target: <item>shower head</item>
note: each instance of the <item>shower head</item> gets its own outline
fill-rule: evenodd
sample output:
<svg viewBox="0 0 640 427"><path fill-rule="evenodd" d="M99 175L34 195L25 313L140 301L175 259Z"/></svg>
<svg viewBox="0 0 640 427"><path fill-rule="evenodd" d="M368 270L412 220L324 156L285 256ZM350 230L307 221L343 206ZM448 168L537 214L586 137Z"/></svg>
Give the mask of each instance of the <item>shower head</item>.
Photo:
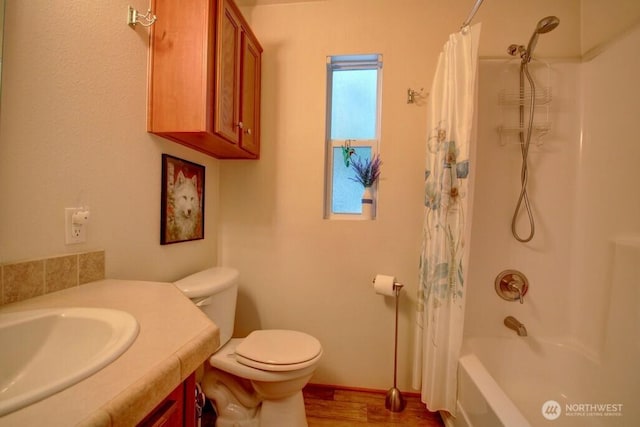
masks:
<svg viewBox="0 0 640 427"><path fill-rule="evenodd" d="M536 45L539 34L543 34L551 31L557 27L560 23L559 19L555 16L547 16L539 21L534 32L531 37L527 47L526 52L528 60L530 60L534 49Z"/></svg>
<svg viewBox="0 0 640 427"><path fill-rule="evenodd" d="M536 28L535 32L540 34L549 32L554 29L559 25L559 19L555 16L547 16L539 21Z"/></svg>

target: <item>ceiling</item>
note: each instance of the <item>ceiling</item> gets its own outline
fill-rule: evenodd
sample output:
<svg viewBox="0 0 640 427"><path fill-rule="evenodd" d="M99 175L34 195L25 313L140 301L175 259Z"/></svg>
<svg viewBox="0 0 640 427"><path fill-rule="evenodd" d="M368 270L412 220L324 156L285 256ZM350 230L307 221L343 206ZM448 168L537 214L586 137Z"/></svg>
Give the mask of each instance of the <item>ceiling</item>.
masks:
<svg viewBox="0 0 640 427"><path fill-rule="evenodd" d="M262 5L275 4L296 3L312 2L319 1L326 1L324 0L235 0L236 4L239 6L253 6Z"/></svg>

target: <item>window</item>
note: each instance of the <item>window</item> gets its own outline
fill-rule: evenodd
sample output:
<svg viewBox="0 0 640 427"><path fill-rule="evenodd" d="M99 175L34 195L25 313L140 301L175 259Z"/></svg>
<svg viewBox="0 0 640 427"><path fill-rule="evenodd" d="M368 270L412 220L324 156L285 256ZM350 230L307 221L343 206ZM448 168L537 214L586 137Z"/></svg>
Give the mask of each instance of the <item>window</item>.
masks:
<svg viewBox="0 0 640 427"><path fill-rule="evenodd" d="M380 99L382 55L370 55L331 56L327 58L327 107L325 209L325 218L336 219L358 219L362 217L361 198L364 189L361 184L353 180L355 174L350 165L353 157L363 160L369 159L378 152L380 129Z"/></svg>

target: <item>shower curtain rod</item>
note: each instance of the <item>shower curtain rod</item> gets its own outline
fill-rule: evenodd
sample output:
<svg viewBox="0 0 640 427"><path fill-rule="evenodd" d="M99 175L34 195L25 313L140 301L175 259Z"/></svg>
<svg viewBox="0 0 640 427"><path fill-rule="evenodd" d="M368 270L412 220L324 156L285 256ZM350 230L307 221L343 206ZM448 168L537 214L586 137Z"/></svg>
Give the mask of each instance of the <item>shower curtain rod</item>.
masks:
<svg viewBox="0 0 640 427"><path fill-rule="evenodd" d="M461 28L463 28L469 25L484 0L476 0L476 2L474 5L467 18L463 23Z"/></svg>

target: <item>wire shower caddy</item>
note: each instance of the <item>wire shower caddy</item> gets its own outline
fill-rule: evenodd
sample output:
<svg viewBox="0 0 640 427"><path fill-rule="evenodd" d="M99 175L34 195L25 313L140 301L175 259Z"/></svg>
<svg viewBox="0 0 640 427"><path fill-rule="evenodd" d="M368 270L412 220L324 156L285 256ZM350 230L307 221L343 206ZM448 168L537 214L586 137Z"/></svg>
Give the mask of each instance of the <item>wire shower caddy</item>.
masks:
<svg viewBox="0 0 640 427"><path fill-rule="evenodd" d="M499 135L499 143L502 147L507 144L521 144L520 134L526 135L528 127L530 105L532 94L528 81L524 80L524 90L520 91L520 60L511 60L506 63L506 67L500 76L502 87L498 94L498 103L501 115L501 122L496 129ZM531 143L537 146L542 146L544 137L551 131L550 111L552 98L551 75L551 69L548 63L538 60L534 60L529 63L528 67L536 86L534 116ZM523 106L523 120L521 120L520 106Z"/></svg>

